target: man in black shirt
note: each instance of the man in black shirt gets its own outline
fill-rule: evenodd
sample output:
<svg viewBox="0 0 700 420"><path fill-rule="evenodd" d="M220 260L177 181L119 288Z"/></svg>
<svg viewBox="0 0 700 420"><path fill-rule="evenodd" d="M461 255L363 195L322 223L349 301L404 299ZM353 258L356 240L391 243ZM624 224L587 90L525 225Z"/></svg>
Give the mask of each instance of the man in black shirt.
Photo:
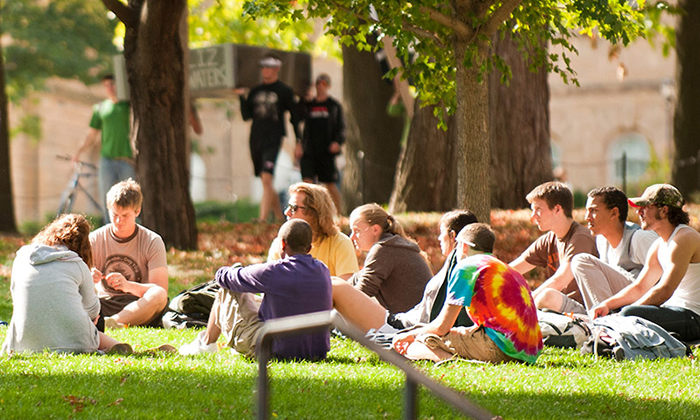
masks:
<svg viewBox="0 0 700 420"><path fill-rule="evenodd" d="M253 119L250 134L250 150L256 176L262 178L263 192L259 216L261 221L266 221L271 210L276 220L281 222L284 218L280 202L274 188L274 172L276 159L281 145L282 139L286 134L284 118L284 113L288 111L298 141L301 137L300 133L298 109L292 88L278 80L279 71L282 63L280 59L272 54L268 54L260 61L262 80L262 84L250 90L249 94L245 98L243 89L237 89L233 92L240 95L242 116L245 121Z"/></svg>
<svg viewBox="0 0 700 420"><path fill-rule="evenodd" d="M339 213L340 211L340 193L337 187L338 173L335 162L335 157L340 153L341 147L345 139L345 127L341 105L334 99L327 94L331 84L330 77L324 73L317 77L315 85L317 94L315 98L309 98L302 103L302 116L305 121L302 143L297 143L296 158L300 159L301 171L303 180L310 183L317 182L323 183L328 190Z"/></svg>

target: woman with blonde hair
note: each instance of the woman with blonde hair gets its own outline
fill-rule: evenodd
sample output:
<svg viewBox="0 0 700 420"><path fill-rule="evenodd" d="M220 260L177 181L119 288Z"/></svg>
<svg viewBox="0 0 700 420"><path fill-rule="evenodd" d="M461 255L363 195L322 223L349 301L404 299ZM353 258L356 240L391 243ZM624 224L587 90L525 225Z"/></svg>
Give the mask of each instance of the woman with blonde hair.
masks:
<svg viewBox="0 0 700 420"><path fill-rule="evenodd" d="M420 302L427 282L431 279L432 274L416 243L408 238L399 222L375 202L357 207L350 215L351 239L357 249L367 253L363 268L349 279L349 283L370 297L374 297L381 305L392 313L406 312Z"/></svg>
<svg viewBox="0 0 700 420"><path fill-rule="evenodd" d="M54 351L59 352L82 353L94 352L99 350L118 353L132 353L131 346L117 341L98 331L95 325L100 309L100 303L95 293L93 279L89 267L93 262L92 250L89 240L90 224L82 215L66 214L57 218L34 237L31 243L20 248L13 263L11 279L11 291L13 303L13 314L1 353Z"/></svg>
<svg viewBox="0 0 700 420"><path fill-rule="evenodd" d="M290 186L288 191L289 203L284 212L287 219L303 219L311 226L313 234L313 241L311 255L325 264L329 269L332 276L340 277L346 280L359 269L355 252L352 243L348 237L340 231L334 219L337 212L331 196L324 186L302 182ZM280 244L276 239L271 246L267 261L280 260Z"/></svg>

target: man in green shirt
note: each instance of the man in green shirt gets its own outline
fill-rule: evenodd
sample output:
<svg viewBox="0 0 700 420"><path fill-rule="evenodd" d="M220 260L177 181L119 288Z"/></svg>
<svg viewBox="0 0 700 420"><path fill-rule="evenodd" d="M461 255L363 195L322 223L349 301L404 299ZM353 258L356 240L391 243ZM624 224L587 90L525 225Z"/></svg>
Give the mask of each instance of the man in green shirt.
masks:
<svg viewBox="0 0 700 420"><path fill-rule="evenodd" d="M94 106L88 134L73 158L73 162L78 162L81 154L93 146L101 132L101 143L99 179L100 185L100 193L104 200L107 192L114 184L129 178L136 178L133 162L133 154L129 136L130 132L130 106L128 101L121 101L117 98L115 81L113 75L107 75L102 78L102 83L108 95L108 99ZM106 206L103 201L104 215L105 222L109 220L106 210Z"/></svg>

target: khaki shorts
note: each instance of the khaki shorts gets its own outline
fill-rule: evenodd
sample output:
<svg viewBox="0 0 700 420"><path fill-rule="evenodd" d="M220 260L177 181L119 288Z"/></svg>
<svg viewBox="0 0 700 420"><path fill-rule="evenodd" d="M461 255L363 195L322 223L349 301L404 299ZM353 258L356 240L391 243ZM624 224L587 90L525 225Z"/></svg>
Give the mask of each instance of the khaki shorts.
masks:
<svg viewBox="0 0 700 420"><path fill-rule="evenodd" d="M211 312L216 324L220 329L226 341L226 345L234 349L239 353L252 358L256 357L256 344L259 331L263 324L259 317L258 312L262 299L259 295L248 293L237 293L221 288L217 293Z"/></svg>
<svg viewBox="0 0 700 420"><path fill-rule="evenodd" d="M420 334L415 339L431 349L440 349L454 355L471 360L476 360L495 363L501 363L519 360L506 355L488 336L483 327L455 327L445 335L441 337L434 334Z"/></svg>

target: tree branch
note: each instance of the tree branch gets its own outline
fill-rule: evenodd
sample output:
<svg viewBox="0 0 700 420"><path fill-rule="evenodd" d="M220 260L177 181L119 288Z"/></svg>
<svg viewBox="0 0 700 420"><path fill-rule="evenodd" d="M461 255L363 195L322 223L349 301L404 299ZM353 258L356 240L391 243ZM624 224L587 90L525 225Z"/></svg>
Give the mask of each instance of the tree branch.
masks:
<svg viewBox="0 0 700 420"><path fill-rule="evenodd" d="M491 37L502 23L507 20L515 8L519 6L522 0L504 0L500 7L494 11L485 23L479 28L479 33L487 37Z"/></svg>
<svg viewBox="0 0 700 420"><path fill-rule="evenodd" d="M439 36L439 35L433 32L429 31L417 26L410 24L406 22L402 22L402 29L410 32L420 37L432 39L438 47L442 49L446 48L445 44Z"/></svg>
<svg viewBox="0 0 700 420"><path fill-rule="evenodd" d="M424 29L415 25L409 23L402 20L402 29L411 32L419 37L428 38L432 39L440 48L446 48L444 43L437 33L432 32ZM359 13L336 2L330 1L333 5L344 12L352 15L362 20L370 20L375 23L381 23L381 21L364 16Z"/></svg>
<svg viewBox="0 0 700 420"><path fill-rule="evenodd" d="M453 30L459 37L470 38L473 34L473 29L455 17L446 15L434 9L426 7L421 7L420 10L436 22L444 26ZM518 0L519 3L522 0Z"/></svg>
<svg viewBox="0 0 700 420"><path fill-rule="evenodd" d="M133 27L135 23L135 13L133 9L127 5L124 4L118 0L102 0L103 4L111 11L115 14L120 21L123 22L126 27Z"/></svg>

